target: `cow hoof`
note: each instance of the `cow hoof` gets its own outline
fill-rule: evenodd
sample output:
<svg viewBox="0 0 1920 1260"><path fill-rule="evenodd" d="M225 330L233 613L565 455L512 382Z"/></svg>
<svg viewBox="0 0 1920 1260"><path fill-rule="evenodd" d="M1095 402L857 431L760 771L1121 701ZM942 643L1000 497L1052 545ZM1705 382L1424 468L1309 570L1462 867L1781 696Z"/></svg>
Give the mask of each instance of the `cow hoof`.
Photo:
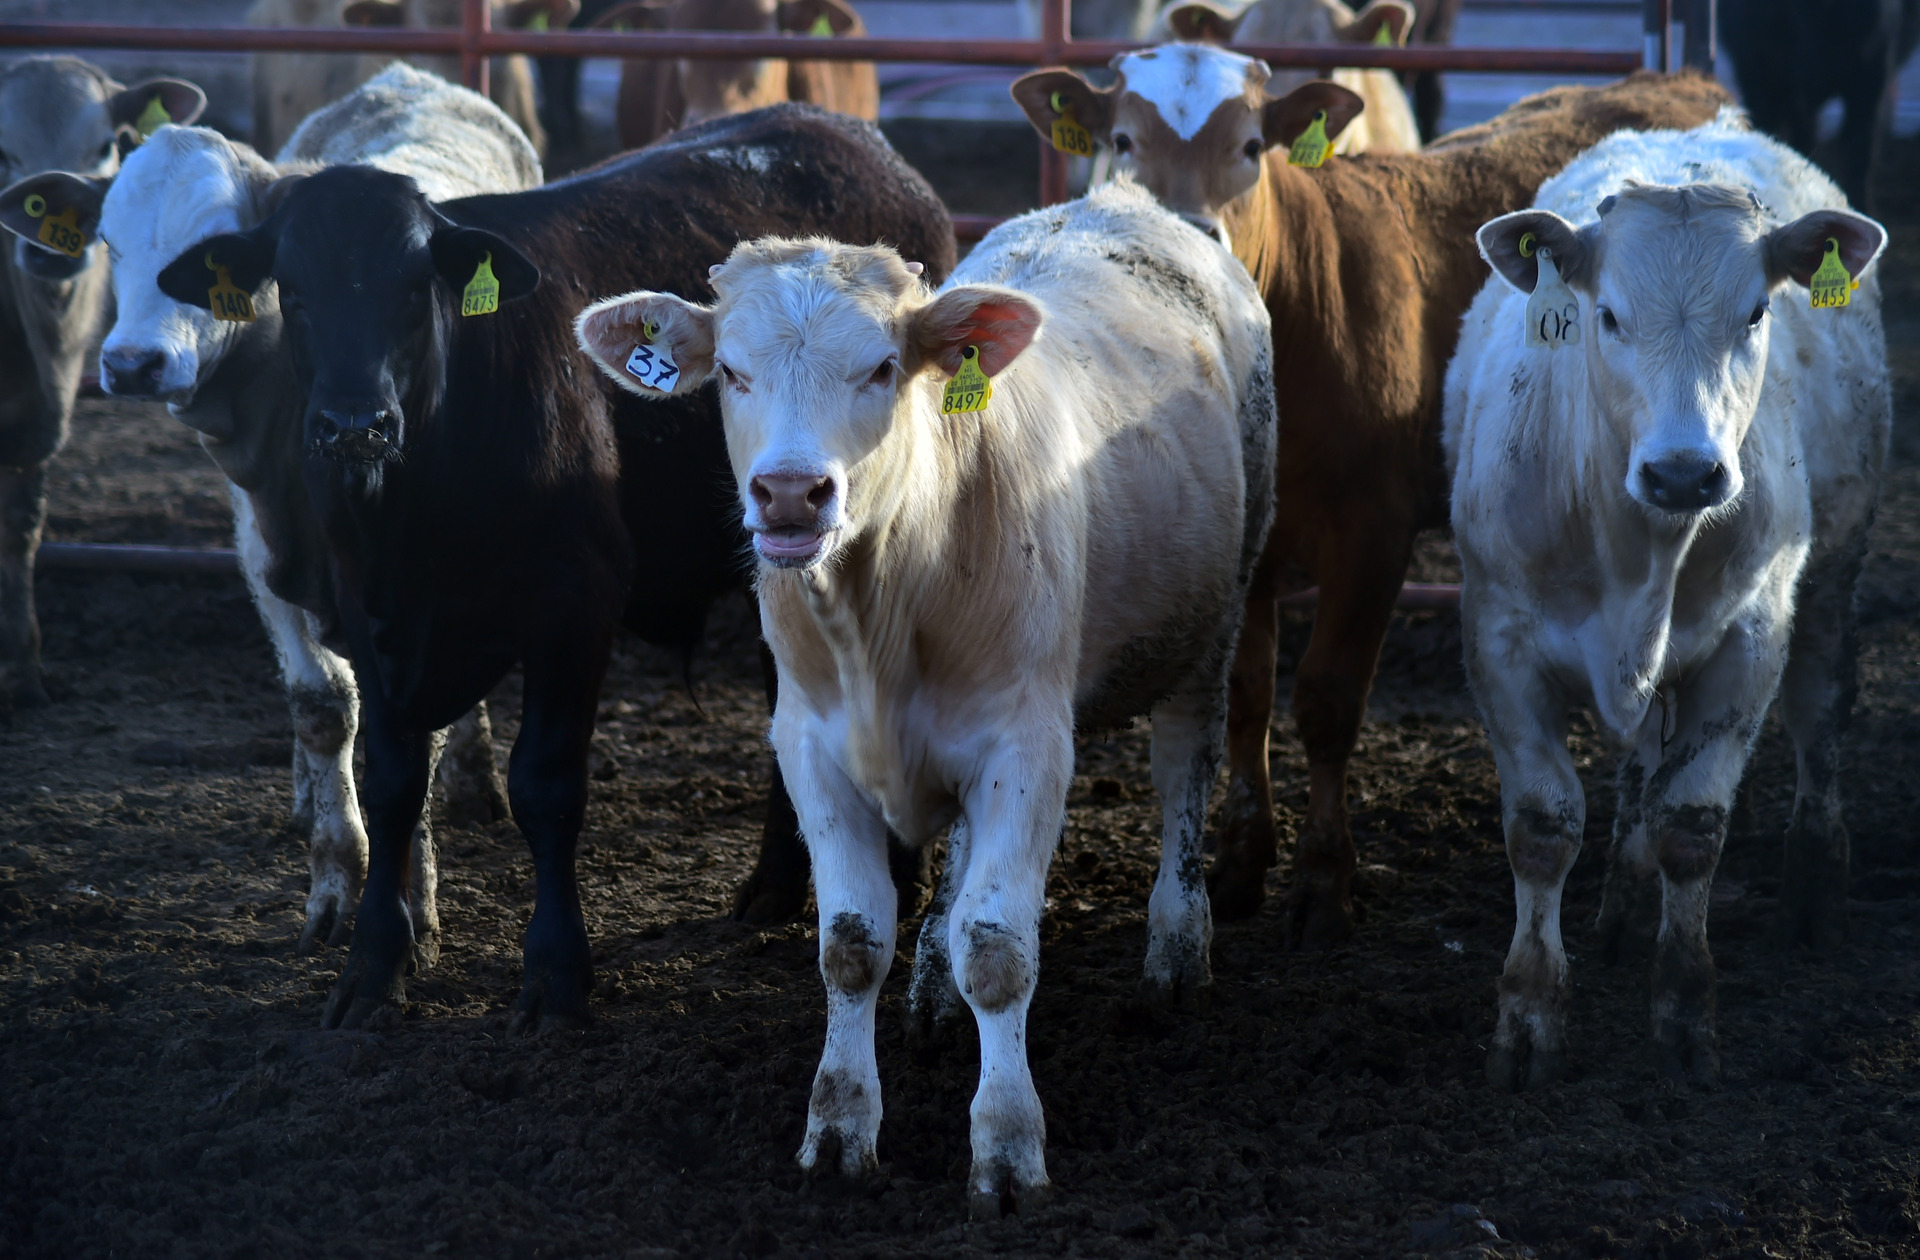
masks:
<svg viewBox="0 0 1920 1260"><path fill-rule="evenodd" d="M353 926L352 916L341 913L338 902L329 897L317 906L309 905L307 921L296 944L296 955L308 956L321 946L338 947L347 945L352 938Z"/></svg>
<svg viewBox="0 0 1920 1260"><path fill-rule="evenodd" d="M1496 1039L1488 1054L1486 1065L1487 1080L1493 1088L1508 1093L1540 1090L1557 1083L1565 1077L1567 1063L1563 1052L1535 1047L1523 1031L1511 1040Z"/></svg>
<svg viewBox="0 0 1920 1260"><path fill-rule="evenodd" d="M438 934L434 933L417 938L411 954L411 966L414 971L423 972L432 970L438 963L441 950Z"/></svg>
<svg viewBox="0 0 1920 1260"><path fill-rule="evenodd" d="M960 1024L959 1017L960 1007L957 1001L940 1004L929 1002L916 1004L910 1000L905 1021L905 1040L909 1049L921 1054L937 1054L952 1047Z"/></svg>
<svg viewBox="0 0 1920 1260"><path fill-rule="evenodd" d="M34 709L49 706L51 702L40 666L32 665L0 670L0 697L5 699L14 709Z"/></svg>
<svg viewBox="0 0 1920 1260"><path fill-rule="evenodd" d="M403 1010L406 1003L404 973L407 955L404 951L399 957L399 965L391 968L379 967L363 955L351 956L325 1005L321 1025L323 1029L360 1029L378 1010L388 1006Z"/></svg>
<svg viewBox="0 0 1920 1260"><path fill-rule="evenodd" d="M1265 900L1265 868L1250 872L1239 862L1230 862L1223 857L1217 859L1208 876L1208 893L1212 916L1216 922L1246 920L1257 914Z"/></svg>
<svg viewBox="0 0 1920 1260"><path fill-rule="evenodd" d="M1142 978L1138 990L1140 1008L1156 1023L1168 1023L1184 1018L1203 1017L1210 1011L1212 992L1211 981L1180 976L1168 977L1147 976Z"/></svg>
<svg viewBox="0 0 1920 1260"><path fill-rule="evenodd" d="M804 874L797 881L776 876L756 867L736 893L732 911L732 919L758 926L771 926L789 922L797 918L805 908L809 889L808 880Z"/></svg>
<svg viewBox="0 0 1920 1260"><path fill-rule="evenodd" d="M582 981L551 973L537 977L530 972L516 1005L508 1030L515 1036L536 1036L551 1032L584 1029L592 1023L587 995L593 985L590 972Z"/></svg>
<svg viewBox="0 0 1920 1260"><path fill-rule="evenodd" d="M1808 947L1819 953L1831 952L1842 947L1848 938L1844 908L1822 903L1804 902L1783 904L1775 934L1780 948Z"/></svg>
<svg viewBox="0 0 1920 1260"><path fill-rule="evenodd" d="M829 1128L808 1135L797 1157L809 1186L857 1186L874 1183L879 1179L880 1171L875 1150L871 1144L836 1129Z"/></svg>
<svg viewBox="0 0 1920 1260"><path fill-rule="evenodd" d="M1721 1068L1714 1032L1709 1025L1675 1019L1657 1021L1654 1030L1654 1055L1656 1068L1663 1077L1710 1089L1719 1083Z"/></svg>
<svg viewBox="0 0 1920 1260"><path fill-rule="evenodd" d="M1008 1166L1000 1160L975 1161L969 1177L968 1214L971 1221L981 1223L998 1221L1009 1215L1034 1213L1050 1205L1055 1197L1051 1183L1044 1179L1024 1185Z"/></svg>
<svg viewBox="0 0 1920 1260"><path fill-rule="evenodd" d="M1296 950L1324 950L1339 946L1351 939L1354 931L1354 911L1350 893L1338 888L1333 881L1297 880L1288 893L1283 913L1287 947Z"/></svg>

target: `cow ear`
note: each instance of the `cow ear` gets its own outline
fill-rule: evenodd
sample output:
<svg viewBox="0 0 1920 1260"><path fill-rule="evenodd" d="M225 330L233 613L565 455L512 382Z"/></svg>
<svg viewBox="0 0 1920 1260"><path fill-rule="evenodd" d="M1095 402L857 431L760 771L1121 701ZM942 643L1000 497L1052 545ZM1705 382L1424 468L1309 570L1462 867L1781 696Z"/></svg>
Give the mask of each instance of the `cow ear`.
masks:
<svg viewBox="0 0 1920 1260"><path fill-rule="evenodd" d="M1226 45L1231 43L1243 18L1252 6L1236 15L1206 3L1187 3L1171 6L1165 13L1169 29L1177 40L1218 45Z"/></svg>
<svg viewBox="0 0 1920 1260"><path fill-rule="evenodd" d="M1364 100L1355 93L1327 80L1312 80L1281 98L1267 100L1262 110L1262 131L1267 147L1289 147L1313 122L1320 113L1325 112L1324 129L1329 141L1334 140L1364 109Z"/></svg>
<svg viewBox="0 0 1920 1260"><path fill-rule="evenodd" d="M340 7L339 15L344 25L360 27L397 27L403 25L404 15L401 4L396 0L349 0Z"/></svg>
<svg viewBox="0 0 1920 1260"><path fill-rule="evenodd" d="M1883 250L1888 236L1880 223L1850 210L1817 210L1770 231L1765 238L1769 283L1778 284L1789 278L1806 287L1826 255L1828 240L1836 240L1840 259L1849 276L1856 280Z"/></svg>
<svg viewBox="0 0 1920 1260"><path fill-rule="evenodd" d="M501 8L498 15L499 24L508 29L527 29L562 30L569 26L580 11L580 0L513 0Z"/></svg>
<svg viewBox="0 0 1920 1260"><path fill-rule="evenodd" d="M217 235L191 246L159 273L157 283L162 292L177 302L203 309L211 309L210 292L219 281L219 271L224 269L235 287L249 293L255 292L270 274L275 243L274 237L256 234L260 229L250 232Z"/></svg>
<svg viewBox="0 0 1920 1260"><path fill-rule="evenodd" d="M968 285L946 290L912 316L908 329L906 370L911 374L930 364L950 376L960 369L966 347L977 346L981 370L991 378L1016 359L1039 334L1045 315L1035 299L1012 289L988 285Z"/></svg>
<svg viewBox="0 0 1920 1260"><path fill-rule="evenodd" d="M56 250L46 223L48 219L79 233L82 248L96 241L101 204L112 181L110 177L88 178L64 172L47 172L18 181L0 192L0 226L41 248Z"/></svg>
<svg viewBox="0 0 1920 1260"><path fill-rule="evenodd" d="M1550 248L1556 271L1570 285L1587 288L1595 253L1591 229L1585 233L1551 211L1534 209L1504 215L1481 226L1475 237L1482 256L1507 283L1522 293L1531 295L1539 279L1539 248Z"/></svg>
<svg viewBox="0 0 1920 1260"><path fill-rule="evenodd" d="M804 34L824 34L829 32L835 36L847 35L859 24L857 14L842 0L781 0L778 6L778 26L780 30ZM829 31L821 31L818 25L824 19Z"/></svg>
<svg viewBox="0 0 1920 1260"><path fill-rule="evenodd" d="M512 301L532 293L540 282L540 270L526 256L500 236L482 229L455 225L442 227L433 233L429 243L436 271L457 295L462 293L475 278L483 263L489 267L499 287L498 299L502 302Z"/></svg>
<svg viewBox="0 0 1920 1260"><path fill-rule="evenodd" d="M1380 30L1386 30L1393 46L1403 46L1415 20L1415 12L1412 5L1403 0L1373 0L1354 16L1352 21L1335 30L1336 41L1370 45L1380 41Z"/></svg>
<svg viewBox="0 0 1920 1260"><path fill-rule="evenodd" d="M1111 135L1116 88L1098 89L1072 70L1052 68L1029 73L1016 80L1010 88L1011 94L1041 136L1051 139L1053 121L1064 112L1071 112L1079 123L1091 132L1096 141L1105 143Z"/></svg>
<svg viewBox="0 0 1920 1260"><path fill-rule="evenodd" d="M624 388L643 397L687 393L702 386L714 370L714 313L711 307L697 305L670 294L642 291L600 301L584 309L574 323L578 344L604 373ZM642 346L653 350L636 372L634 364ZM663 380L660 363L676 374Z"/></svg>
<svg viewBox="0 0 1920 1260"><path fill-rule="evenodd" d="M591 22L590 28L616 31L653 29L660 30L670 29L673 6L670 0L628 0L607 10Z"/></svg>
<svg viewBox="0 0 1920 1260"><path fill-rule="evenodd" d="M162 124L189 125L201 115L208 101L205 92L193 83L173 78L157 78L148 80L116 92L108 101L109 116L116 127L125 126L135 128L145 137Z"/></svg>

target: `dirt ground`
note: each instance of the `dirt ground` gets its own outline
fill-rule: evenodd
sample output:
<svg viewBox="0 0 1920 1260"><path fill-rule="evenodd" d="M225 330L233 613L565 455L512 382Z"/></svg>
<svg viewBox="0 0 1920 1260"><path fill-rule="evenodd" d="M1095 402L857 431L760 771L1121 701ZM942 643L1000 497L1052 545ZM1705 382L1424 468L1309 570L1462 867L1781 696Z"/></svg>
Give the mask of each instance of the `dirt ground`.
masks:
<svg viewBox="0 0 1920 1260"><path fill-rule="evenodd" d="M1644 967L1605 968L1590 954L1610 811L1611 757L1585 727L1576 734L1593 808L1565 915L1575 972L1573 1077L1544 1093L1511 1097L1489 1090L1481 1066L1513 910L1492 763L1463 686L1456 619L1424 614L1396 625L1352 784L1364 920L1352 946L1317 956L1282 949L1276 909L1217 931L1212 1013L1162 1028L1129 1015L1158 840L1143 731L1083 743L1068 829L1050 880L1043 973L1029 1028L1057 1204L996 1226L963 1224L968 1105L979 1064L970 1028L942 1054L911 1054L901 1035L912 923L881 1005L885 1180L859 1193L804 1186L794 1162L825 1017L811 924L756 930L725 918L756 845L768 771L752 629L739 606L723 609L688 694L678 662L632 641L619 649L603 702L581 871L600 984L593 1028L532 1041L506 1035L531 897L530 867L512 824L443 835L444 950L437 968L410 981L411 1009L367 1033L320 1033L319 1012L343 955L293 956L307 878L303 845L287 833L289 727L268 645L239 581L45 573L39 588L56 704L0 724L0 1255L537 1257L1087 1255L1913 1256L1920 1248L1920 779L1920 146L1896 152L1881 204L1896 235L1883 272L1897 375L1900 435L1863 590L1862 690L1847 779L1855 851L1851 945L1823 958L1768 944L1794 760L1776 720L1765 730L1712 900L1725 1084L1699 1092L1658 1080L1648 1065ZM219 545L228 526L223 485L182 428L157 409L90 401L56 470L53 539ZM1283 705L1275 726L1274 783L1288 835L1305 803L1305 762ZM1423 548L1415 577L1445 579L1451 552L1439 538ZM512 678L496 693L496 729L510 741L518 705Z"/></svg>

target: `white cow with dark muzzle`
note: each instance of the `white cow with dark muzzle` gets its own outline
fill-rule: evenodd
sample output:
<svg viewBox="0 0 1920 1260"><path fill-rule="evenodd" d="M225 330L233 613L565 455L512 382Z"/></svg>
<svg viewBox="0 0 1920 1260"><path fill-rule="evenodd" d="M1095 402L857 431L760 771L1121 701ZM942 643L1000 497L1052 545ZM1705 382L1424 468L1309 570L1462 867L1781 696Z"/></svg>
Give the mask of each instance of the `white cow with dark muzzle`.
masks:
<svg viewBox="0 0 1920 1260"><path fill-rule="evenodd" d="M1856 689L1852 605L1890 431L1890 394L1876 282L1866 271L1886 241L1880 225L1848 210L1837 188L1799 155L1728 116L1690 132L1617 133L1540 188L1537 207L1488 222L1477 239L1497 273L1470 309L1446 386L1445 439L1453 470L1452 518L1463 563L1466 661L1501 776L1506 844L1515 875L1518 925L1502 979L1489 1077L1508 1089L1551 1081L1564 1066L1567 962L1560 935L1560 890L1580 848L1586 805L1566 740L1568 710L1585 704L1620 751L1617 816L1600 926L1608 955L1632 937L1653 938L1652 1033L1662 1069L1701 1081L1717 1076L1712 963L1706 940L1708 894L1736 788L1763 715L1778 689L1800 773L1781 898L1788 936L1824 946L1843 930L1848 853L1837 779L1837 753ZM1847 305L1811 309L1808 282L1817 296L1847 296Z"/></svg>
<svg viewBox="0 0 1920 1260"><path fill-rule="evenodd" d="M986 237L936 296L891 249L772 239L742 245L714 273L715 307L644 292L590 306L578 323L581 343L613 378L641 393L635 372L678 393L717 378L733 464L758 559L763 629L780 665L780 694L771 732L813 857L829 1024L799 1162L818 1173L873 1171L881 1111L873 1015L895 948L895 899L886 861L886 829L919 846L951 826L947 871L921 934L910 1005L923 1022L969 1005L980 1029L981 1075L973 1106L970 1208L981 1217L1045 1192L1044 1121L1025 1058L1025 1017L1037 977L1045 872L1064 821L1075 731L1153 713L1152 774L1164 806L1162 867L1151 899L1143 995L1158 1007L1196 1003L1208 985L1211 925L1199 849L1224 721L1226 677L1246 582L1269 520L1275 425L1268 319L1256 288L1227 252L1123 179L1080 201L1015 219ZM949 396L979 370L992 380L990 401ZM680 374L665 381L653 365L664 350Z"/></svg>

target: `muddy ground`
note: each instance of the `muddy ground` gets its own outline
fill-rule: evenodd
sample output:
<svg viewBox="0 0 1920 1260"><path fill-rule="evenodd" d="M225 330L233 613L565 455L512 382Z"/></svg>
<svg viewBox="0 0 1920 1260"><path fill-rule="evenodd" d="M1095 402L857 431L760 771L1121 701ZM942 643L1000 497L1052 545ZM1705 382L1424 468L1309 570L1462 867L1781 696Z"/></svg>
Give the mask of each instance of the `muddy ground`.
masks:
<svg viewBox="0 0 1920 1260"><path fill-rule="evenodd" d="M1612 760L1585 727L1576 734L1594 807L1566 902L1575 984L1573 1078L1536 1096L1493 1093L1480 1072L1512 910L1492 766L1459 670L1457 622L1427 614L1396 625L1353 780L1364 921L1352 946L1317 956L1282 950L1276 909L1218 930L1211 1015L1167 1029L1129 1015L1158 834L1143 731L1083 744L1067 834L1052 875L1030 1045L1059 1202L1022 1220L963 1225L968 1102L978 1066L971 1029L943 1054L916 1057L901 1037L907 949L887 983L881 1018L885 1181L860 1194L804 1187L793 1161L825 1018L811 925L755 930L725 918L756 844L768 768L751 628L738 605L722 610L686 691L679 662L631 641L619 650L603 701L581 873L601 983L592 1029L533 1041L506 1035L531 897L529 865L512 824L444 834L440 965L410 982L411 1008L370 1033L319 1033L319 1010L343 956L294 957L307 875L301 842L287 833L289 729L267 642L238 581L44 573L40 589L55 704L0 725L0 1255L173 1256L1167 1255L1904 1256L1920 1252L1920 842L1920 351L1920 151L1901 148L1882 200L1897 235L1885 269L1902 429L1863 593L1862 695L1847 778L1855 853L1851 945L1825 958L1768 944L1794 761L1776 720L1764 733L1713 897L1725 1085L1707 1093L1656 1080L1645 1051L1645 969L1592 958ZM155 409L91 401L57 467L51 538L214 545L228 528L222 484L181 428ZM1274 781L1289 835L1305 803L1305 763L1282 706L1276 726ZM496 694L496 729L510 739L518 706L511 678ZM1445 579L1450 552L1433 539L1414 576Z"/></svg>

